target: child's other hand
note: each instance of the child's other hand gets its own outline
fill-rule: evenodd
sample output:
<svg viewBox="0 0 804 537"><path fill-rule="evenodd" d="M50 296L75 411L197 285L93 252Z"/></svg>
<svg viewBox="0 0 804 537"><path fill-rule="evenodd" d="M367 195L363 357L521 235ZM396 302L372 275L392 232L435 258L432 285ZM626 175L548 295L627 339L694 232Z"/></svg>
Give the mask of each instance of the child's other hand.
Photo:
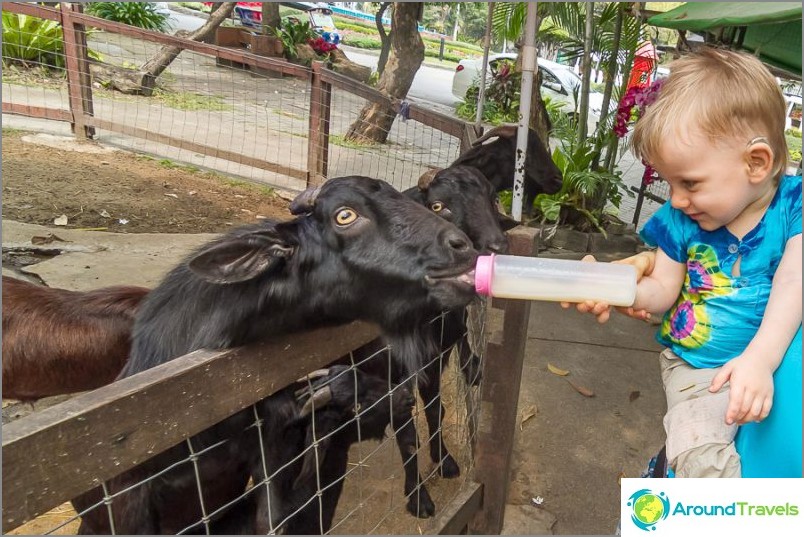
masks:
<svg viewBox="0 0 804 537"><path fill-rule="evenodd" d="M745 353L726 363L712 380L709 391L716 394L728 380L730 384L729 404L724 421L730 425L734 423L740 424L763 421L768 415L772 406L774 389L772 371L760 360L756 360L750 355Z"/></svg>
<svg viewBox="0 0 804 537"><path fill-rule="evenodd" d="M613 261L613 263L626 264L633 265L636 269L637 277L637 281L641 280L643 276L650 274L654 268L655 258L655 252L650 251L646 251L624 259ZM611 306L603 302L586 301L581 303L576 304L576 309L582 313L591 313L595 315L599 323L603 323L607 322L610 316ZM615 307L618 311L633 318L648 321L650 318L650 313L645 310L635 310L631 307ZM582 258L582 262L597 262L593 255L587 255ZM565 302L561 302L561 308L568 309L571 303Z"/></svg>

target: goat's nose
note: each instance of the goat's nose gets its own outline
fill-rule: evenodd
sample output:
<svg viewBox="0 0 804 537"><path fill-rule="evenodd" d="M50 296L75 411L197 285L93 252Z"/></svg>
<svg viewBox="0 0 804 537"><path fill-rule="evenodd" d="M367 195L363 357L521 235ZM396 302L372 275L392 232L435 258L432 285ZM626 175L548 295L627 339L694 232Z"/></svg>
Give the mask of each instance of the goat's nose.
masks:
<svg viewBox="0 0 804 537"><path fill-rule="evenodd" d="M503 254L507 252L508 248L508 241L503 239L499 241L495 241L487 245L487 250L492 253Z"/></svg>
<svg viewBox="0 0 804 537"><path fill-rule="evenodd" d="M457 230L449 230L446 235L446 245L450 248L457 251L462 252L469 250L472 246L470 241L463 233L456 229Z"/></svg>

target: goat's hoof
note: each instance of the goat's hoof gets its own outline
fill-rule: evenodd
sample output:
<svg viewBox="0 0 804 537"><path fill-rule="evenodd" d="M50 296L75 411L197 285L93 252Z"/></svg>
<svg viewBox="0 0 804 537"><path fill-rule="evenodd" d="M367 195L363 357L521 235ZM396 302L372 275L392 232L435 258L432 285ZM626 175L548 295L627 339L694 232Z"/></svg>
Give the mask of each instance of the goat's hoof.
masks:
<svg viewBox="0 0 804 537"><path fill-rule="evenodd" d="M440 467L440 475L445 478L454 478L460 476L460 469L458 465L451 455L447 455L441 462Z"/></svg>
<svg viewBox="0 0 804 537"><path fill-rule="evenodd" d="M428 493L424 487L421 487L418 494L413 493L409 499L406 507L409 513L419 518L428 518L434 516L435 512L435 506Z"/></svg>

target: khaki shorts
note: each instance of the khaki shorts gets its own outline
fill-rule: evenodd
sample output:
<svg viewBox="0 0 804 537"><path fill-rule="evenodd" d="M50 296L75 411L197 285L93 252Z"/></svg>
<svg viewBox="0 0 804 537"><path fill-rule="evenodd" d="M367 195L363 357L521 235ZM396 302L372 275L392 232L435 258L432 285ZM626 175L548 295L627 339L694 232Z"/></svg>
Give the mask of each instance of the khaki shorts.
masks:
<svg viewBox="0 0 804 537"><path fill-rule="evenodd" d="M660 355L660 364L668 411L664 418L664 425L667 436L666 448L668 461L678 477L741 477L740 461L734 445L734 438L738 428L736 424L726 425L725 420L729 397L729 386L728 382L718 393L710 393L708 389L714 377L721 368L695 368L679 357L671 349L665 349Z"/></svg>

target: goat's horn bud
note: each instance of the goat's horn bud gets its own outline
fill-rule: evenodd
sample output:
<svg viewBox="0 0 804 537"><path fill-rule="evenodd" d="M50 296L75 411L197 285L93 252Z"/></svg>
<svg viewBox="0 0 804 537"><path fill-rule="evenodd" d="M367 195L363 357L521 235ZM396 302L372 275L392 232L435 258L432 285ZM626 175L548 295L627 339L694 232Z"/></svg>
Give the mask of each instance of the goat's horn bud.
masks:
<svg viewBox="0 0 804 537"><path fill-rule="evenodd" d="M327 385L315 392L312 397L305 402L300 412L300 417L304 417L312 413L313 410L317 410L329 403L332 399L332 394L331 387Z"/></svg>
<svg viewBox="0 0 804 537"><path fill-rule="evenodd" d="M313 208L314 208L316 199L321 189L320 185L316 187L310 187L298 195L291 203L289 208L292 215L297 215L304 214L312 212Z"/></svg>
<svg viewBox="0 0 804 537"><path fill-rule="evenodd" d="M427 190L435 177L440 170L441 172L441 168L434 168L436 169L431 169L423 173L420 177L418 183L418 188L421 190Z"/></svg>
<svg viewBox="0 0 804 537"><path fill-rule="evenodd" d="M473 142L472 146L480 145L492 138L501 137L511 137L516 136L517 126L508 125L504 125L492 129Z"/></svg>
<svg viewBox="0 0 804 537"><path fill-rule="evenodd" d="M318 369L296 380L297 383L308 382L306 381L312 380L323 377L329 375L330 371L329 369Z"/></svg>

